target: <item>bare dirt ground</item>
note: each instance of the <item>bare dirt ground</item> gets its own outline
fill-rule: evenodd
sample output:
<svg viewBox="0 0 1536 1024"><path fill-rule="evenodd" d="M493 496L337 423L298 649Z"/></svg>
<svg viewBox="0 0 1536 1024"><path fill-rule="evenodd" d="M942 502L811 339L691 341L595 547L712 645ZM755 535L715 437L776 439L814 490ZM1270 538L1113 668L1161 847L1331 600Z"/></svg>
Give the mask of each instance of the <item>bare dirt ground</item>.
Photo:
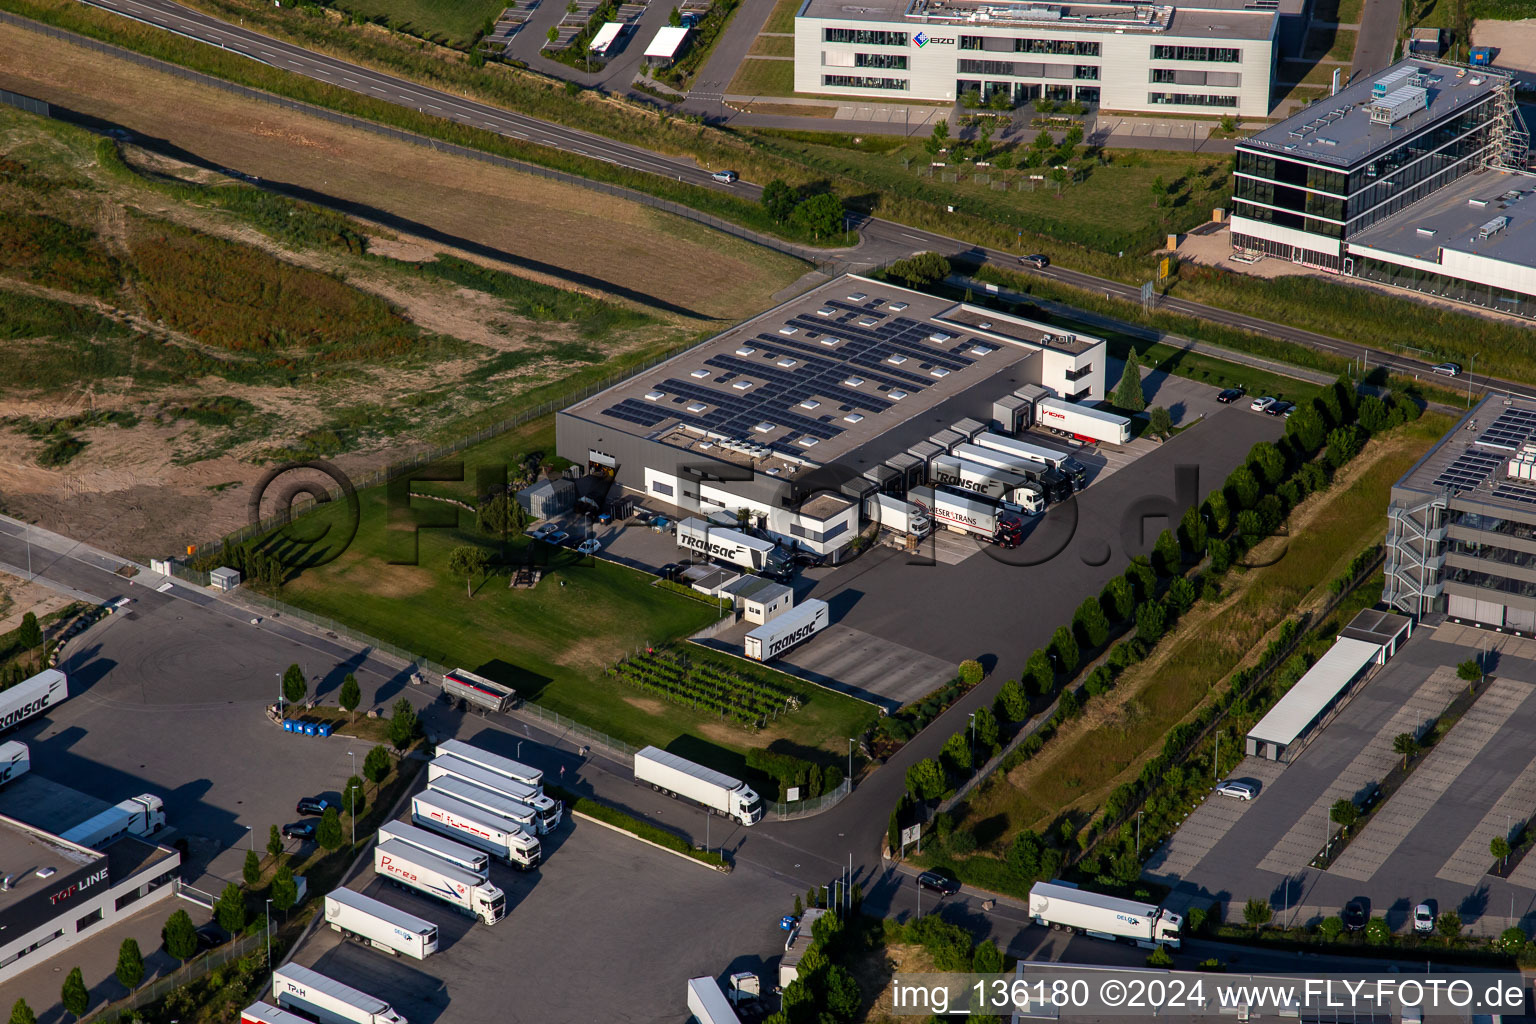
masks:
<svg viewBox="0 0 1536 1024"><path fill-rule="evenodd" d="M1528 77L1536 75L1536 18L1516 21L1476 20L1471 31L1472 46L1492 46L1496 52L1494 60L1495 66L1520 72Z"/></svg>
<svg viewBox="0 0 1536 1024"><path fill-rule="evenodd" d="M0 635L15 629L21 624L23 616L29 611L41 618L45 615L69 604L70 600L49 589L16 576L0 572Z"/></svg>

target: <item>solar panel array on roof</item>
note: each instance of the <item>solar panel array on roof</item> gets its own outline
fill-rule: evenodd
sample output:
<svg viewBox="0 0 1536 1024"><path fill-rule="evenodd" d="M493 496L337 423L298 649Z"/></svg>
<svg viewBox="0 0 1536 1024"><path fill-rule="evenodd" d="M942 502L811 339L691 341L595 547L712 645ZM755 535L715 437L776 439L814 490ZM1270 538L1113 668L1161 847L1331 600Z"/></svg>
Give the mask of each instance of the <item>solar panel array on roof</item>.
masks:
<svg viewBox="0 0 1536 1024"><path fill-rule="evenodd" d="M1470 489L1482 483L1505 461L1507 454L1517 451L1520 446L1536 435L1536 411L1510 407L1502 410L1492 424L1485 428L1475 441L1436 478L1433 485L1459 491ZM1518 495L1509 495L1514 500L1526 500ZM1495 495L1504 497L1495 488Z"/></svg>
<svg viewBox="0 0 1536 1024"><path fill-rule="evenodd" d="M1484 430L1475 443L1480 446L1514 451L1536 434L1536 411L1516 408L1508 408L1503 410L1490 426Z"/></svg>
<svg viewBox="0 0 1536 1024"><path fill-rule="evenodd" d="M1536 489L1515 484L1502 482L1495 485L1492 492L1494 497L1526 504L1536 505Z"/></svg>
<svg viewBox="0 0 1536 1024"><path fill-rule="evenodd" d="M1445 487L1458 491L1470 489L1483 482L1503 461L1502 457L1491 453L1479 452L1469 448L1441 473L1434 483L1438 487Z"/></svg>

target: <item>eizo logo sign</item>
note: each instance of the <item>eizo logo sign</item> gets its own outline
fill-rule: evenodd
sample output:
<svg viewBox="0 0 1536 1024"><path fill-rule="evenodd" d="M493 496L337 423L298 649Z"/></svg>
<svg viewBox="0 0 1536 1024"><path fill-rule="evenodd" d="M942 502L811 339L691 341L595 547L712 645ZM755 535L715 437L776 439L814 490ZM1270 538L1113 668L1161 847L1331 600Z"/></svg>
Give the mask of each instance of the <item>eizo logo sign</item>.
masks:
<svg viewBox="0 0 1536 1024"><path fill-rule="evenodd" d="M937 44L944 44L953 45L955 41L952 37L948 38L942 37L929 37L923 32L919 32L913 37L913 41L920 49L930 43Z"/></svg>

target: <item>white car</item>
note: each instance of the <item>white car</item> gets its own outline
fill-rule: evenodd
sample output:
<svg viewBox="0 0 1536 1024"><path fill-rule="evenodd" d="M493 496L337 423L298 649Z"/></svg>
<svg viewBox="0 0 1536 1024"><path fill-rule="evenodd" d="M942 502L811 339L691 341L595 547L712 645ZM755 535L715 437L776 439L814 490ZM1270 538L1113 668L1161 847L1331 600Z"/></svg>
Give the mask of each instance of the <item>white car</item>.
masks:
<svg viewBox="0 0 1536 1024"><path fill-rule="evenodd" d="M559 527L553 523L544 523L528 533L528 537L533 540L541 540L558 531Z"/></svg>
<svg viewBox="0 0 1536 1024"><path fill-rule="evenodd" d="M577 548L578 552L584 555L594 555L600 550L601 546L599 541L595 538L591 538L582 542Z"/></svg>
<svg viewBox="0 0 1536 1024"><path fill-rule="evenodd" d="M1215 787L1215 792L1221 795L1227 796L1246 801L1253 799L1256 794L1256 787L1249 783L1235 780L1228 780Z"/></svg>
<svg viewBox="0 0 1536 1024"><path fill-rule="evenodd" d="M1416 906L1413 916L1413 928L1416 933L1424 934L1434 932L1436 925L1436 918L1429 904L1422 903Z"/></svg>
<svg viewBox="0 0 1536 1024"><path fill-rule="evenodd" d="M1250 408L1254 411L1265 411L1276 402L1276 399L1270 396L1263 396L1254 400L1251 404Z"/></svg>
<svg viewBox="0 0 1536 1024"><path fill-rule="evenodd" d="M1457 364L1453 362L1445 362L1432 367L1431 372L1439 375L1443 375L1453 377L1458 376L1461 372L1461 367Z"/></svg>

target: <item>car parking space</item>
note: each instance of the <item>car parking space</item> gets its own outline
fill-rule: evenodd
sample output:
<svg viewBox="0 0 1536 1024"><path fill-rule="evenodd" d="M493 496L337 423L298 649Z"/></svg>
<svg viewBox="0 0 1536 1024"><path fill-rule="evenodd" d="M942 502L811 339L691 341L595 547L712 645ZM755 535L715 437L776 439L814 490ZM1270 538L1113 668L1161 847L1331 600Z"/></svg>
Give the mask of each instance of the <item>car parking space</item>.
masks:
<svg viewBox="0 0 1536 1024"><path fill-rule="evenodd" d="M1536 760L1532 760L1485 814L1474 830L1469 833L1451 857L1435 876L1449 881L1471 884L1478 882L1486 873L1491 860L1490 843L1497 836L1513 839L1512 834L1536 807Z"/></svg>
<svg viewBox="0 0 1536 1024"><path fill-rule="evenodd" d="M1145 878L1173 886L1189 875L1211 849L1252 810L1268 788L1280 775L1284 767L1280 762L1247 756L1230 775L1230 779L1257 783L1256 799L1244 800L1212 792L1185 820L1178 830L1146 863L1143 873Z"/></svg>

